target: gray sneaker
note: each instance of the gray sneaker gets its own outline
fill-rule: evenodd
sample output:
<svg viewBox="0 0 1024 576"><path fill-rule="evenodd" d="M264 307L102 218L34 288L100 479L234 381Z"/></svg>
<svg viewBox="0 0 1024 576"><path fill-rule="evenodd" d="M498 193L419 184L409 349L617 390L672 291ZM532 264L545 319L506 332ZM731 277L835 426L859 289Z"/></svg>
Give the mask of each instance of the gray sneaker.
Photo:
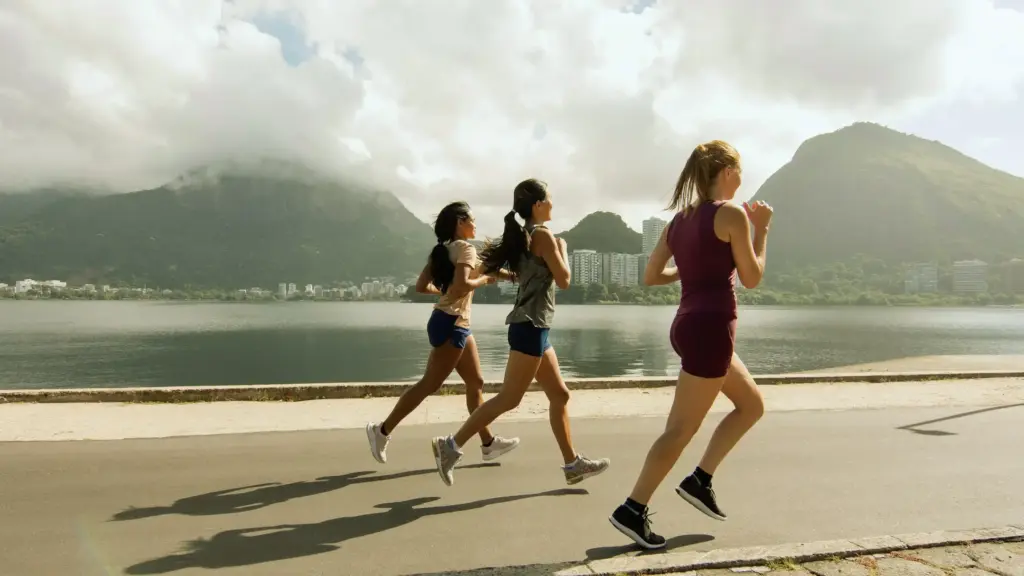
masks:
<svg viewBox="0 0 1024 576"><path fill-rule="evenodd" d="M462 459L463 453L455 447L453 438L449 436L447 437L435 437L431 443L433 452L439 475L444 483L448 486L452 486L454 482L453 474L453 470Z"/></svg>
<svg viewBox="0 0 1024 576"><path fill-rule="evenodd" d="M494 460L518 447L520 442L519 438L506 438L499 436L494 436L490 446L481 446L483 460L488 461Z"/></svg>
<svg viewBox="0 0 1024 576"><path fill-rule="evenodd" d="M573 462L563 467L567 484L572 485L577 484L589 478L600 474L606 471L610 466L610 459L604 458L595 460L587 458L582 455L577 455L577 459Z"/></svg>
<svg viewBox="0 0 1024 576"><path fill-rule="evenodd" d="M368 423L366 426L366 432L369 444L371 455L380 463L386 463L387 459L386 451L390 438L381 433L381 424Z"/></svg>

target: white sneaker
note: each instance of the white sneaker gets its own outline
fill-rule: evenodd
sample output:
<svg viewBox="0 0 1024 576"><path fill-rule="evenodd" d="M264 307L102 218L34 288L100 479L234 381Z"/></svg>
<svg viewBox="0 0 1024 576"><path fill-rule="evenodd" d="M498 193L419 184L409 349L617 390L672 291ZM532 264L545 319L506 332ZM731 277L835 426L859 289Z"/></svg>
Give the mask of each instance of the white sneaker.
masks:
<svg viewBox="0 0 1024 576"><path fill-rule="evenodd" d="M454 445L454 441L451 436L446 437L435 437L431 443L432 448L439 475L444 483L448 486L452 486L454 482L453 471L463 456L463 453Z"/></svg>
<svg viewBox="0 0 1024 576"><path fill-rule="evenodd" d="M579 483L589 478L600 474L606 471L610 465L610 459L606 458L596 459L587 458L582 455L578 455L576 460L563 468L567 484L572 485Z"/></svg>
<svg viewBox="0 0 1024 576"><path fill-rule="evenodd" d="M381 433L381 424L368 423L366 426L366 432L369 443L370 451L373 457L380 463L386 463L387 459L386 451L390 438Z"/></svg>
<svg viewBox="0 0 1024 576"><path fill-rule="evenodd" d="M518 447L520 442L519 438L506 438L499 436L493 436L490 446L481 446L483 460L488 461L494 460Z"/></svg>

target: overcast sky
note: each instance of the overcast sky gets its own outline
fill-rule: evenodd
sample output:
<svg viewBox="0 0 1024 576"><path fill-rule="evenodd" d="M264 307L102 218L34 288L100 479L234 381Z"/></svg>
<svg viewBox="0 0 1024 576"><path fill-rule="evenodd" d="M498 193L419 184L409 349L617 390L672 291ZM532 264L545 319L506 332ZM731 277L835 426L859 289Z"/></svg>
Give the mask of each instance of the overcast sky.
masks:
<svg viewBox="0 0 1024 576"><path fill-rule="evenodd" d="M861 120L875 121L949 144L997 168L1024 176L1024 0L333 0L5 0L0 3L0 188L21 189L66 181L120 191L156 186L193 166L235 158L271 156L301 159L316 167L366 179L393 191L424 221L448 201L463 198L474 204L483 233L497 234L516 182L529 176L545 179L555 194L555 228L566 228L591 210L619 211L635 229L646 216L659 214L693 145L719 137L733 142L744 156L746 197L789 158L804 139Z"/></svg>

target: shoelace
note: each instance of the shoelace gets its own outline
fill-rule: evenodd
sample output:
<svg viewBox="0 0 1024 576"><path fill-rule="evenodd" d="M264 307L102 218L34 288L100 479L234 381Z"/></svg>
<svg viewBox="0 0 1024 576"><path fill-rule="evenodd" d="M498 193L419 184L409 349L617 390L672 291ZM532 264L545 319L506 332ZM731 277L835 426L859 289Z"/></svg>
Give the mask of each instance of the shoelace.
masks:
<svg viewBox="0 0 1024 576"><path fill-rule="evenodd" d="M644 512L641 516L643 521L644 532L644 536L648 537L652 534L651 527L651 522L650 517L656 513L650 512L649 510Z"/></svg>

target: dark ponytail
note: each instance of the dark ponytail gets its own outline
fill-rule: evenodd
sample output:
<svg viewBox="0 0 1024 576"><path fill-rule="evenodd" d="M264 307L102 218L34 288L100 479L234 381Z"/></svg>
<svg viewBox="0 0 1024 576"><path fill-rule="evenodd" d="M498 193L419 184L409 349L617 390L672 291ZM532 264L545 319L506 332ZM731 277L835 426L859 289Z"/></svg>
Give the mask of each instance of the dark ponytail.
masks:
<svg viewBox="0 0 1024 576"><path fill-rule="evenodd" d="M527 222L532 216L535 203L544 201L547 197L547 189L546 184L535 179L528 179L518 184L514 190L513 210L505 216L502 236L485 247L481 255L484 274L492 274L503 268L507 269L515 280L521 259L530 253L530 237L523 225L518 222L517 215Z"/></svg>
<svg viewBox="0 0 1024 576"><path fill-rule="evenodd" d="M451 203L443 208L438 215L434 224L434 232L438 242L431 251L429 258L430 269L432 278L431 282L442 294L446 293L454 280L455 266L451 259L447 243L455 240L459 223L471 218L470 208L468 204L460 201Z"/></svg>

